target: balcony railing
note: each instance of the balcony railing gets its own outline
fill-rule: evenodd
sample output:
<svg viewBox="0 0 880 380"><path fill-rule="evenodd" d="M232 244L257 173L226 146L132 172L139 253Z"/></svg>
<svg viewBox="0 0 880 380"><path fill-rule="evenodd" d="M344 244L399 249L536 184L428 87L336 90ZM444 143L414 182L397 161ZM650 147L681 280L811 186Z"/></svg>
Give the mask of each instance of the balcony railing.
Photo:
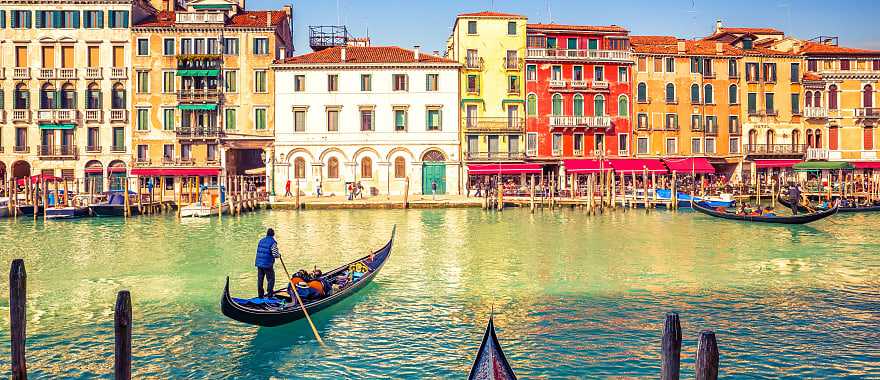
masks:
<svg viewBox="0 0 880 380"><path fill-rule="evenodd" d="M52 68L40 68L38 71L38 79L42 79L44 80L51 79L55 79L56 75L56 69Z"/></svg>
<svg viewBox="0 0 880 380"><path fill-rule="evenodd" d="M57 77L60 79L69 80L78 78L77 77L77 69L73 68L59 68L61 69L57 69Z"/></svg>
<svg viewBox="0 0 880 380"><path fill-rule="evenodd" d="M223 59L221 54L181 54L177 56L177 70L216 70L221 68Z"/></svg>
<svg viewBox="0 0 880 380"><path fill-rule="evenodd" d="M562 88L566 87L567 83L565 80L550 80L549 83L549 87L554 88Z"/></svg>
<svg viewBox="0 0 880 380"><path fill-rule="evenodd" d="M127 68L123 68L113 67L112 69L111 67L110 79L127 79L128 75Z"/></svg>
<svg viewBox="0 0 880 380"><path fill-rule="evenodd" d="M614 61L631 61L631 55L629 51L617 50L602 50L580 49L558 49L536 48L527 48L527 58L574 59L588 59Z"/></svg>
<svg viewBox="0 0 880 380"><path fill-rule="evenodd" d="M704 131L706 135L714 136L718 135L718 130L719 130L717 125L713 126L710 126L712 127L707 126Z"/></svg>
<svg viewBox="0 0 880 380"><path fill-rule="evenodd" d="M219 102L220 93L219 89L190 89L186 90L181 90L177 92L177 98L179 102L194 102L215 103Z"/></svg>
<svg viewBox="0 0 880 380"><path fill-rule="evenodd" d="M148 158L143 156L140 156L136 157L135 162L134 161L135 166L148 166L152 164L152 161Z"/></svg>
<svg viewBox="0 0 880 380"><path fill-rule="evenodd" d="M808 148L806 152L806 160L810 161L811 160L820 160L827 161L829 158L829 150L822 148Z"/></svg>
<svg viewBox="0 0 880 380"><path fill-rule="evenodd" d="M504 59L504 65L505 69L510 70L521 70L523 66L523 59L519 58L515 58L509 59L506 56Z"/></svg>
<svg viewBox="0 0 880 380"><path fill-rule="evenodd" d="M101 153L103 149L103 147L99 145L89 145L87 146L86 147L86 153Z"/></svg>
<svg viewBox="0 0 880 380"><path fill-rule="evenodd" d="M194 128L178 127L175 131L178 138L198 139L203 138L216 138L221 137L225 134L222 129L216 127L212 128Z"/></svg>
<svg viewBox="0 0 880 380"><path fill-rule="evenodd" d="M88 122L102 122L103 111L102 110L94 109L86 109L84 113L85 113L85 121Z"/></svg>
<svg viewBox="0 0 880 380"><path fill-rule="evenodd" d="M806 153L806 145L802 144L745 144L745 153L759 155L802 155Z"/></svg>
<svg viewBox="0 0 880 380"><path fill-rule="evenodd" d="M30 146L16 145L13 148L13 153L22 154L26 154L30 153Z"/></svg>
<svg viewBox="0 0 880 380"><path fill-rule="evenodd" d="M525 126L524 119L519 117L464 117L463 122L466 130L473 131L506 131L521 132Z"/></svg>
<svg viewBox="0 0 880 380"><path fill-rule="evenodd" d="M855 118L870 118L874 119L876 118L880 118L880 108L863 107L861 108L855 108Z"/></svg>
<svg viewBox="0 0 880 380"><path fill-rule="evenodd" d="M525 152L466 152L465 155L466 160L473 161L494 161L517 160L521 160L525 159Z"/></svg>
<svg viewBox="0 0 880 380"><path fill-rule="evenodd" d="M69 109L41 109L37 111L37 120L41 122L67 122L76 120L77 110Z"/></svg>
<svg viewBox="0 0 880 380"><path fill-rule="evenodd" d="M127 119L128 114L128 110L120 109L112 109L110 112L110 116L109 118L111 122L125 122Z"/></svg>
<svg viewBox="0 0 880 380"><path fill-rule="evenodd" d="M16 67L17 68L13 68L13 78L11 79L18 80L26 80L30 79L30 68L26 68Z"/></svg>
<svg viewBox="0 0 880 380"><path fill-rule="evenodd" d="M102 79L102 72L101 68L85 68L85 78L88 79Z"/></svg>
<svg viewBox="0 0 880 380"><path fill-rule="evenodd" d="M72 159L74 160L78 158L78 153L77 146L73 145L38 145L37 150L38 156L42 159Z"/></svg>
<svg viewBox="0 0 880 380"><path fill-rule="evenodd" d="M804 117L809 118L828 118L828 112L827 108L821 107L805 107L803 111Z"/></svg>
<svg viewBox="0 0 880 380"><path fill-rule="evenodd" d="M572 88L587 88L589 83L585 80L571 80L570 84Z"/></svg>
<svg viewBox="0 0 880 380"><path fill-rule="evenodd" d="M111 145L110 150L110 152L115 153L124 153L127 151L126 146L122 145Z"/></svg>
<svg viewBox="0 0 880 380"><path fill-rule="evenodd" d="M31 116L31 110L15 109L12 112L12 121L15 122L30 122Z"/></svg>
<svg viewBox="0 0 880 380"><path fill-rule="evenodd" d="M608 89L609 87L609 82L605 81L592 81L591 86L592 88L597 89Z"/></svg>
<svg viewBox="0 0 880 380"><path fill-rule="evenodd" d="M183 24L195 24L218 23L224 23L226 15L222 12L175 12L176 19L176 23Z"/></svg>
<svg viewBox="0 0 880 380"><path fill-rule="evenodd" d="M468 70L482 70L483 68L484 61L482 57L467 57L465 61L465 63L464 68Z"/></svg>
<svg viewBox="0 0 880 380"><path fill-rule="evenodd" d="M549 123L551 128L558 127L576 127L599 128L609 128L611 125L611 118L607 116L549 116Z"/></svg>

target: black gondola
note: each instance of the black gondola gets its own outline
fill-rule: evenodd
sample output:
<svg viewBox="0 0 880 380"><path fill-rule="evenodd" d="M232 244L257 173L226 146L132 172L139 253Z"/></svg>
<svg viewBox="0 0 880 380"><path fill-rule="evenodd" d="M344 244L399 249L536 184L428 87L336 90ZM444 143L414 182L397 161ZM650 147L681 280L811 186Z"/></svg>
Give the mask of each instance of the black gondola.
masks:
<svg viewBox="0 0 880 380"><path fill-rule="evenodd" d="M18 210L18 215L23 216L33 216L34 214L34 206L32 205L19 205L17 206ZM42 215L45 206L39 205L36 210L38 215Z"/></svg>
<svg viewBox="0 0 880 380"><path fill-rule="evenodd" d="M742 215L725 211L717 211L707 207L701 203L695 203L693 208L697 211L710 216L732 220L767 223L782 224L804 224L812 222L834 215L838 210L837 205L831 209L802 215L784 216L764 216Z"/></svg>
<svg viewBox="0 0 880 380"><path fill-rule="evenodd" d="M468 376L468 380L481 380L485 379L506 380L515 380L516 377L511 367L504 354L495 332L493 318L490 317L484 336L473 365Z"/></svg>
<svg viewBox="0 0 880 380"><path fill-rule="evenodd" d="M241 299L231 297L229 293L229 278L227 277L223 295L221 301L221 309L223 314L232 319L248 324L269 327L279 326L295 321L304 317L301 305L293 303L287 292L287 282L285 287L276 291L275 298L265 299ZM305 308L311 314L335 304L353 294L371 282L384 265L390 255L396 230L396 226L392 231L392 236L385 246L371 254L324 274L320 279L330 281L341 275L349 272L351 268L359 266L368 268L360 278L352 278L343 287L336 289L329 295L316 299L307 299L303 300Z"/></svg>
<svg viewBox="0 0 880 380"><path fill-rule="evenodd" d="M871 206L838 207L838 212L841 213L872 212L880 212L880 205L874 205ZM778 200L780 204L791 209L792 207L790 202L783 196L779 196ZM798 212L810 212L807 208L800 203L798 206ZM817 207L813 209L817 211L825 210L825 208Z"/></svg>
<svg viewBox="0 0 880 380"><path fill-rule="evenodd" d="M100 217L120 217L124 216L124 193L121 191L114 191L107 194L107 201L90 205L89 208L94 215ZM135 216L140 214L140 209L137 204L130 204L130 215ZM137 193L130 192L131 196L135 196Z"/></svg>

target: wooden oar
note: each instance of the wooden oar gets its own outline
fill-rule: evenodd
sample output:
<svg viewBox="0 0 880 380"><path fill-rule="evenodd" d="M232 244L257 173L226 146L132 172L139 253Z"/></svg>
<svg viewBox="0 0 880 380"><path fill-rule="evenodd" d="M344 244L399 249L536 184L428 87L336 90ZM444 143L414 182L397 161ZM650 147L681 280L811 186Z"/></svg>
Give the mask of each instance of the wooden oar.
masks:
<svg viewBox="0 0 880 380"><path fill-rule="evenodd" d="M293 288L292 292L300 306L318 342L323 346L325 345L315 326L310 317L306 309L302 300L298 294L296 286L298 284L294 284L292 278L289 273L284 262L282 258L279 253L279 259L281 263L287 277Z"/></svg>

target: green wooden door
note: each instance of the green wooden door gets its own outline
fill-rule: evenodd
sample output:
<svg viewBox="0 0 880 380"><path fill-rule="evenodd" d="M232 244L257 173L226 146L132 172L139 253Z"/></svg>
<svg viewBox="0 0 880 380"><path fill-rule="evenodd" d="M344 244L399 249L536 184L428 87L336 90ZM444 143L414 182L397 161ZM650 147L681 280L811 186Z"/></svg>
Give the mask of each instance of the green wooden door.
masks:
<svg viewBox="0 0 880 380"><path fill-rule="evenodd" d="M422 184L423 194L430 195L432 188L432 181L436 181L437 185L437 194L446 194L446 189L445 164L441 163L424 163L423 165L422 178L423 182Z"/></svg>

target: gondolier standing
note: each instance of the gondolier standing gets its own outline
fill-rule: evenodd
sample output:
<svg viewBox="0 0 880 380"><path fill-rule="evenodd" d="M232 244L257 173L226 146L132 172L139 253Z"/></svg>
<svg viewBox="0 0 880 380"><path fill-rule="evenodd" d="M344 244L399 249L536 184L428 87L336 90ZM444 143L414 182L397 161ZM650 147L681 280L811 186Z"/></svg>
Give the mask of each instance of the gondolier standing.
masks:
<svg viewBox="0 0 880 380"><path fill-rule="evenodd" d="M258 282L257 283L258 297L263 298L265 293L263 285L264 277L267 282L269 296L274 290L275 279L274 266L274 259L281 256L274 236L275 234L273 229L269 228L267 231L266 236L259 241L256 251L255 265L257 269Z"/></svg>
<svg viewBox="0 0 880 380"><path fill-rule="evenodd" d="M791 207L790 207L792 211L793 215L797 215L799 207L801 203L801 192L797 183L793 183L789 188L788 194Z"/></svg>

